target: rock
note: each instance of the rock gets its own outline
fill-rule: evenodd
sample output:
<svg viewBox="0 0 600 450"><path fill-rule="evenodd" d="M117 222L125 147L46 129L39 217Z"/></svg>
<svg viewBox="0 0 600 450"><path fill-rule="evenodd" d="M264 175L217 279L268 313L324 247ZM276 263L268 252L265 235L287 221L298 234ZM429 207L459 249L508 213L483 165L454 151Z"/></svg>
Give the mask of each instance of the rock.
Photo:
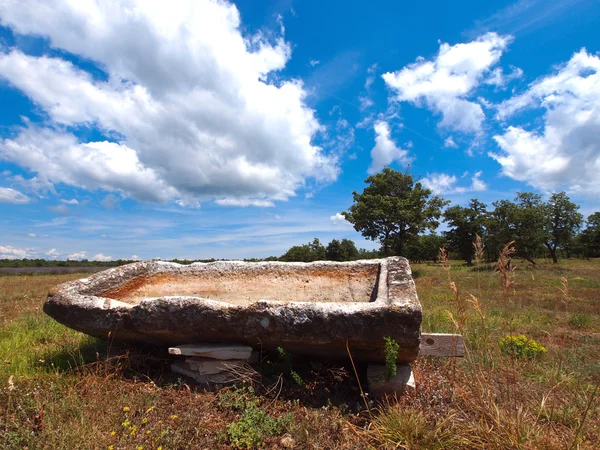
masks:
<svg viewBox="0 0 600 450"><path fill-rule="evenodd" d="M390 336L400 344L397 361L404 364L418 357L422 314L408 262L403 258L393 258L347 262L282 263L278 262L247 263L234 261L183 265L159 261L140 262L106 270L83 279L59 285L50 292L43 310L61 323L93 336L135 342L148 343L173 347L191 343L243 344L258 350L274 350L280 346L289 352L347 360L347 343L356 361L384 362L384 337Z"/></svg>
<svg viewBox="0 0 600 450"><path fill-rule="evenodd" d="M388 395L402 394L407 389L415 389L416 386L411 367L407 364L397 365L397 375L389 380L385 379L385 366L378 364L369 364L367 368L367 377L369 388L369 393L374 397L381 397Z"/></svg>
<svg viewBox="0 0 600 450"><path fill-rule="evenodd" d="M196 356L221 360L244 359L250 358L253 349L249 346L243 346L211 344L201 344L197 345L193 344L187 344L169 348L169 353L175 355Z"/></svg>
<svg viewBox="0 0 600 450"><path fill-rule="evenodd" d="M172 371L183 375L193 379L198 383L203 384L229 384L235 380L235 375L225 371L214 374L200 374L191 368L183 361L177 361L171 364L171 369Z"/></svg>

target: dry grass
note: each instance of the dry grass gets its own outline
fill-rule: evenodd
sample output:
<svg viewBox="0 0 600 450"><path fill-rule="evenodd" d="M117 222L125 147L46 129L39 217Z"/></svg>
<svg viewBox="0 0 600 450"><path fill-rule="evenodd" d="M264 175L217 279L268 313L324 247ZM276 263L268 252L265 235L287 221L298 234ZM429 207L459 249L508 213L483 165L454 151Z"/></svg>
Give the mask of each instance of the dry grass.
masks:
<svg viewBox="0 0 600 450"><path fill-rule="evenodd" d="M461 360L421 358L413 366L418 390L393 401L365 406L352 366L340 367L322 361L292 360L304 383L301 387L284 375L276 357L262 361L259 378L252 376L254 391L231 389L217 393L203 391L168 373L169 356L159 349L143 349L114 345L109 355L108 344L72 331L45 317L40 309L49 287L81 275L0 276L0 448L30 449L113 448L232 448L228 430L254 423L248 408L260 410L256 417L282 425L257 444L265 448L328 449L391 448L418 449L450 448L465 449L596 449L600 438L600 407L597 389L600 378L600 261L564 261L557 265L539 263L537 268L513 259L507 273L482 262L476 242L475 268L444 259L442 265L412 265L424 313L423 330L430 332L454 332L458 326L467 343L467 356ZM524 334L547 348L547 354L535 360L502 355L498 339L512 334ZM357 366L357 377L362 378L364 368Z"/></svg>

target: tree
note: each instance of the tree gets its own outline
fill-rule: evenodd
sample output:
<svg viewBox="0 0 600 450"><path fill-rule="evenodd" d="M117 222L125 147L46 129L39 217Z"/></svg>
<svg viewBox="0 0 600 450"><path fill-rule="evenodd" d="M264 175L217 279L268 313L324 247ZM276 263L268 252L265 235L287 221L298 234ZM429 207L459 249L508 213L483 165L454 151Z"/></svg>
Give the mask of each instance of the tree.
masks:
<svg viewBox="0 0 600 450"><path fill-rule="evenodd" d="M344 261L342 247L340 241L333 239L326 248L326 256L327 260L336 261Z"/></svg>
<svg viewBox="0 0 600 450"><path fill-rule="evenodd" d="M583 252L586 258L600 256L600 212L596 212L587 217L586 228L580 233L579 238L580 243L583 248Z"/></svg>
<svg viewBox="0 0 600 450"><path fill-rule="evenodd" d="M447 202L437 196L432 196L432 191L423 187L420 182L414 183L411 174L401 173L389 168L384 168L383 171L367 178L365 182L369 184L362 193L353 192L353 205L346 211L341 213L353 226L367 238L381 243L383 256L394 254L403 255L408 242L426 230L435 230L439 224L438 220L441 215L441 209Z"/></svg>
<svg viewBox="0 0 600 450"><path fill-rule="evenodd" d="M459 253L461 257L466 261L467 265L472 265L472 261L474 254L473 242L475 241L476 235L483 236L485 218L487 213L485 204L475 199L471 199L468 207L454 206L447 209L444 214L444 219L448 223L450 230L444 233L446 237L450 249Z"/></svg>
<svg viewBox="0 0 600 450"><path fill-rule="evenodd" d="M326 259L326 254L325 247L320 242L316 237L312 242L299 246L292 246L285 254L280 257L280 260L291 262L309 262Z"/></svg>
<svg viewBox="0 0 600 450"><path fill-rule="evenodd" d="M544 243L548 249L552 258L553 263L557 263L557 249L565 249L569 254L569 249L572 242L583 222L583 216L578 212L579 206L570 201L565 192L553 193L545 205L547 214L549 219L546 225L546 240Z"/></svg>
<svg viewBox="0 0 600 450"><path fill-rule="evenodd" d="M342 239L341 244L343 259L345 261L356 260L359 256L359 252L355 244L352 240L346 239Z"/></svg>
<svg viewBox="0 0 600 450"><path fill-rule="evenodd" d="M436 262L439 256L440 248L445 247L447 244L446 237L433 233L432 234L420 235L415 239L410 241L406 248L405 256L412 262L420 262L431 261Z"/></svg>
<svg viewBox="0 0 600 450"><path fill-rule="evenodd" d="M503 200L493 203L494 209L489 215L486 221L488 236L486 245L492 246L497 251L508 242L514 241L517 255L535 264L534 259L540 252L548 238L547 227L548 219L546 207L538 194L523 192L518 192L514 202Z"/></svg>

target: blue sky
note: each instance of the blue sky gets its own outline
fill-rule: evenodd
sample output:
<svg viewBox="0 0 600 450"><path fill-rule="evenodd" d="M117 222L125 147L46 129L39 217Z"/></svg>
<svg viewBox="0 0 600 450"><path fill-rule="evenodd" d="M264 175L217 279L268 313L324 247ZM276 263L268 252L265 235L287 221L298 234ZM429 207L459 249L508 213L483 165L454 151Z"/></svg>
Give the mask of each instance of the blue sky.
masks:
<svg viewBox="0 0 600 450"><path fill-rule="evenodd" d="M475 197L487 203L513 198L518 190L548 194L565 190L586 215L600 209L600 33L600 4L592 0L546 0L430 2L274 1L204 1L0 0L0 258L112 259L123 258L240 258L279 255L290 247L313 239L353 238L360 247L377 248L377 243L363 240L338 214L352 204L352 191L362 191L365 178L387 166L412 173L435 192L459 205Z"/></svg>

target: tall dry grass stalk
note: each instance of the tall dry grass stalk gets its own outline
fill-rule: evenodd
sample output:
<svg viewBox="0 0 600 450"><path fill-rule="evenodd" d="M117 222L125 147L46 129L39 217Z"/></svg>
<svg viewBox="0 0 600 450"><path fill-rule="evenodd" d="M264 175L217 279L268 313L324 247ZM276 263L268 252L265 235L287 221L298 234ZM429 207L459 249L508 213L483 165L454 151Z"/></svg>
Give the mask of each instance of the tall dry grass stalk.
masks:
<svg viewBox="0 0 600 450"><path fill-rule="evenodd" d="M447 274L448 280L450 283L451 279L451 269L447 251L446 248L442 247L439 250L438 258L440 261L442 266L446 272Z"/></svg>
<svg viewBox="0 0 600 450"><path fill-rule="evenodd" d="M500 282L504 300L512 303L512 299L510 293L515 284L514 279L514 272L516 268L512 264L512 257L516 250L514 246L514 241L511 241L504 246L499 256L496 266L496 270L500 276Z"/></svg>
<svg viewBox="0 0 600 450"><path fill-rule="evenodd" d="M569 289L568 280L568 279L564 276L560 278L561 283L561 287L557 289L562 293L563 299L563 303L565 306L565 312L569 313L568 312Z"/></svg>

